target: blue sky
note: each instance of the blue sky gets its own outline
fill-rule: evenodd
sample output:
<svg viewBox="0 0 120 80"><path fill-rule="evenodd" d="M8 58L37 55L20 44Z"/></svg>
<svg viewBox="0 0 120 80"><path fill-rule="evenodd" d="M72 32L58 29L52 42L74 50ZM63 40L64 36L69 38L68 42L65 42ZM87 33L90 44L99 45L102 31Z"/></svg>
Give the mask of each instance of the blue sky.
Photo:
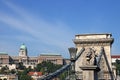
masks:
<svg viewBox="0 0 120 80"><path fill-rule="evenodd" d="M54 53L61 54L63 57L68 58L69 56L68 48L72 46L75 46L72 41L75 37L76 34L97 33L111 33L113 37L115 40L112 47L112 54L119 54L120 52L120 23L120 0L69 0L0 0L0 43L1 49L0 47L0 52L6 52L10 55L18 55L18 53L20 45L24 43L27 47L29 56L37 56L42 53Z"/></svg>

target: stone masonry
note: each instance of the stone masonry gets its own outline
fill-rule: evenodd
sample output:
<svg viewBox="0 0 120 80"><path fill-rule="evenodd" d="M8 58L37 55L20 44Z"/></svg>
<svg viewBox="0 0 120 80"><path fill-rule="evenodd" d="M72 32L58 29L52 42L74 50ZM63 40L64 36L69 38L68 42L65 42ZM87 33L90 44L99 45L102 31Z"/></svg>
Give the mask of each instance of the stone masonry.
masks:
<svg viewBox="0 0 120 80"><path fill-rule="evenodd" d="M99 56L100 50L101 52L101 47L105 47L104 48L105 53L103 54L101 59L100 62L100 69L101 69L98 75L99 79L106 80L113 80L114 78L112 70L111 59L111 46L114 40L115 39L113 39L111 34L79 34L81 35L76 35L74 41L75 44L78 49L79 52L83 46L85 49L84 53L82 54L76 62L75 64L75 68L76 72L80 79L82 79L82 73L83 75L82 70L80 67L81 66L88 64L86 61L85 58L86 60L86 56L89 49L93 50L94 51L94 55L91 56ZM93 64L91 63L90 63L89 64Z"/></svg>

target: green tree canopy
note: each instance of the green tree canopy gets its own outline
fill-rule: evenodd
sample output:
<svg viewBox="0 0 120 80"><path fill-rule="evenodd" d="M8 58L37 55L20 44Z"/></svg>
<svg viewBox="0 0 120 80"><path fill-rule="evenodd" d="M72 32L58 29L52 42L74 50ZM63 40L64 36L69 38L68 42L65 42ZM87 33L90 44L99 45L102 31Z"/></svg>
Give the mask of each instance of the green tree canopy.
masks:
<svg viewBox="0 0 120 80"><path fill-rule="evenodd" d="M41 63L37 64L37 66L35 68L36 72L37 71L43 72L43 74L46 73L51 73L62 67L62 65L53 64L52 62L48 61L44 61Z"/></svg>
<svg viewBox="0 0 120 80"><path fill-rule="evenodd" d="M116 70L117 73L115 74L120 75L120 60L116 59L116 64L115 62L116 69L117 71Z"/></svg>
<svg viewBox="0 0 120 80"><path fill-rule="evenodd" d="M25 68L25 67L22 62L21 62L17 64L17 69L24 70Z"/></svg>

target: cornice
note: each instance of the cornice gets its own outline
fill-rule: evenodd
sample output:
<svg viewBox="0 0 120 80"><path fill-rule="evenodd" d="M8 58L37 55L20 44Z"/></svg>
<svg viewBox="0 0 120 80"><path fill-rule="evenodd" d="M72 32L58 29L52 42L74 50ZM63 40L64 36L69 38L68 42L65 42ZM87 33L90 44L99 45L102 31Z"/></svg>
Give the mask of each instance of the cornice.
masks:
<svg viewBox="0 0 120 80"><path fill-rule="evenodd" d="M95 44L104 43L108 43L112 44L114 41L114 39L112 38L106 38L104 39L75 39L72 41L76 44Z"/></svg>
<svg viewBox="0 0 120 80"><path fill-rule="evenodd" d="M99 33L91 34L88 33L84 34L78 34L74 36L83 36L94 35L108 35L112 36L112 34L110 33Z"/></svg>

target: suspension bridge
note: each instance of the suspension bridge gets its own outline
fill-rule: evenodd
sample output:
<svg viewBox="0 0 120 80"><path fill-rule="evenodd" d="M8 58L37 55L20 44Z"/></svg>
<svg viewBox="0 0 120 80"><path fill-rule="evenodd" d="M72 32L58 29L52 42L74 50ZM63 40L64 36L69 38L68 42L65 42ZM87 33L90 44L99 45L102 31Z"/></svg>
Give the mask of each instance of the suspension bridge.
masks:
<svg viewBox="0 0 120 80"><path fill-rule="evenodd" d="M115 70L112 69L111 61L111 57L110 53L111 49L111 46L113 42L113 39L111 34L86 34L82 35L76 35L75 39L74 40L75 45L76 43L76 48L73 47L69 48L70 56L70 63L65 65L59 69L54 72L44 76L43 77L38 79L39 80L52 80L67 70L71 70L71 74L67 76L66 75L66 80L116 80Z"/></svg>

